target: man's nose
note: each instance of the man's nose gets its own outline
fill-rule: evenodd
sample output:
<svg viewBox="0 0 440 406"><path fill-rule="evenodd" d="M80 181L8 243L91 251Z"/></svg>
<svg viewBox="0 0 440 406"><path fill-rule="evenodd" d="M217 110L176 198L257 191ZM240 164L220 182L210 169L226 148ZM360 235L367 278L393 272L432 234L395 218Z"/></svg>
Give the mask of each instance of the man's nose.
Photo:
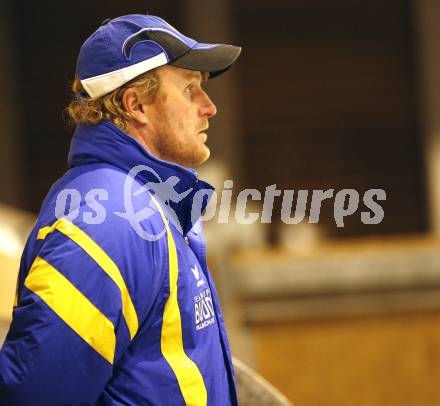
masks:
<svg viewBox="0 0 440 406"><path fill-rule="evenodd" d="M210 118L216 115L217 111L217 109L215 105L210 98L205 92L204 95L199 111L201 116L205 116L208 118Z"/></svg>

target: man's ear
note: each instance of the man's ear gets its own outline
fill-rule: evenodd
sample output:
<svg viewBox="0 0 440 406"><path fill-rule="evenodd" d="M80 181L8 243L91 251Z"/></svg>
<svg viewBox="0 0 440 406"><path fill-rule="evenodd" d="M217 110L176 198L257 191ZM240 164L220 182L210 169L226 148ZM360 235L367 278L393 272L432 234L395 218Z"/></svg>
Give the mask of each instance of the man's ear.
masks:
<svg viewBox="0 0 440 406"><path fill-rule="evenodd" d="M142 102L142 97L138 89L129 87L123 94L122 99L122 105L125 111L129 114L131 118L139 124L146 124L147 122L146 112L144 110Z"/></svg>

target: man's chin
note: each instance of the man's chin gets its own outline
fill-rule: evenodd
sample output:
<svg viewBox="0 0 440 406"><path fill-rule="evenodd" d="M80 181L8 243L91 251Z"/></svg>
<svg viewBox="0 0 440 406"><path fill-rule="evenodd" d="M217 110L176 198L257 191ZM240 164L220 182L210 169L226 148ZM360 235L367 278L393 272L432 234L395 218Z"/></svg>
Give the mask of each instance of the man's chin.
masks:
<svg viewBox="0 0 440 406"><path fill-rule="evenodd" d="M203 145L203 147L197 157L194 158L200 158L193 161L195 161L192 166L196 167L201 165L209 159L210 155L210 149L205 145Z"/></svg>
<svg viewBox="0 0 440 406"><path fill-rule="evenodd" d="M183 149L170 149L167 154L163 153L157 157L166 161L175 163L182 166L191 168L196 167L202 164L208 160L210 156L210 151L209 147L205 144L195 145L191 148L187 150Z"/></svg>

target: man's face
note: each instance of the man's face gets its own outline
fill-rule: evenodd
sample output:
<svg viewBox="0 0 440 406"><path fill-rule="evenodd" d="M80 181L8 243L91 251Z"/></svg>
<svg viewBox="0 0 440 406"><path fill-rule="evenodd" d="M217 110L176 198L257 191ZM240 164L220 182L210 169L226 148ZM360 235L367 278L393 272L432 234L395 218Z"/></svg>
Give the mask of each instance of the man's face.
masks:
<svg viewBox="0 0 440 406"><path fill-rule="evenodd" d="M147 119L146 143L159 158L188 167L194 167L206 161L210 155L210 151L206 144L207 136L208 120L216 114L216 108L202 87L202 72L184 69L171 66L165 66L157 70L160 84L158 92L154 101L144 106Z"/></svg>

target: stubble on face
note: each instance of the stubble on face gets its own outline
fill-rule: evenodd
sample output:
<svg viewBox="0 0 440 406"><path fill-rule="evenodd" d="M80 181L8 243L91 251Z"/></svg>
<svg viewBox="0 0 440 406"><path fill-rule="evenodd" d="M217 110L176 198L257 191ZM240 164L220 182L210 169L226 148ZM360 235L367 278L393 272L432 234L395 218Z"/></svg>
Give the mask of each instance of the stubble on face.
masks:
<svg viewBox="0 0 440 406"><path fill-rule="evenodd" d="M151 135L154 148L161 159L179 164L186 167L194 167L199 165L209 159L210 151L208 147L205 143L207 139L206 133L199 132L208 128L208 118L198 116L196 107L185 99L180 92L180 78L175 75L182 75L182 69L172 67L167 70L163 70L160 77L161 85L156 97L150 118L155 121L154 130Z"/></svg>

